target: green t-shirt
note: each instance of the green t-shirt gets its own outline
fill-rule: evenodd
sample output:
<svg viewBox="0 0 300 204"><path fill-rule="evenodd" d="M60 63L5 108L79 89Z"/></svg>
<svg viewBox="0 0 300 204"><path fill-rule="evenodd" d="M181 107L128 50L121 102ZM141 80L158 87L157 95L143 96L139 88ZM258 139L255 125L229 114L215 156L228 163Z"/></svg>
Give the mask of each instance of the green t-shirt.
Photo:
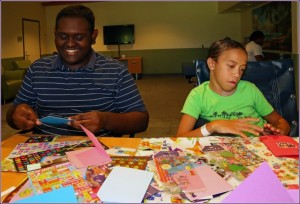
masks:
<svg viewBox="0 0 300 204"><path fill-rule="evenodd" d="M188 96L181 112L185 114L189 115L197 119L200 117L206 120L211 121L216 120L250 118L248 117L257 118L261 119L254 124L256 124L262 127L266 121L261 117L267 115L271 113L274 109L265 98L261 92L253 83L246 81L241 80L238 84L237 89L232 95L228 96L221 96L210 89L209 85L209 81L203 83L199 86L193 89Z"/></svg>

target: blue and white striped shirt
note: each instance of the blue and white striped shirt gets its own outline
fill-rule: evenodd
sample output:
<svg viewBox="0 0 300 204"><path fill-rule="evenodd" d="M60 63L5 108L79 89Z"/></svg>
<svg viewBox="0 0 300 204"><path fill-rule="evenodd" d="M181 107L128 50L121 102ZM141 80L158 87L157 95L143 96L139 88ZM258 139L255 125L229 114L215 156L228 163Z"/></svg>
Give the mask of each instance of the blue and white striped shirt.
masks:
<svg viewBox="0 0 300 204"><path fill-rule="evenodd" d="M94 52L90 61L85 67L70 71L63 63L59 56L53 56L42 58L34 62L29 68L26 74L21 87L14 101L14 104L28 103L37 113L39 118L41 118L49 115L63 117L67 117L81 113L92 111L103 111L108 112L123 113L135 111L146 111L146 108L132 76L121 62ZM53 126L44 124L34 128L33 132L40 134L77 135L86 135L81 131L68 126ZM110 135L112 133L105 130L102 130L94 135Z"/></svg>

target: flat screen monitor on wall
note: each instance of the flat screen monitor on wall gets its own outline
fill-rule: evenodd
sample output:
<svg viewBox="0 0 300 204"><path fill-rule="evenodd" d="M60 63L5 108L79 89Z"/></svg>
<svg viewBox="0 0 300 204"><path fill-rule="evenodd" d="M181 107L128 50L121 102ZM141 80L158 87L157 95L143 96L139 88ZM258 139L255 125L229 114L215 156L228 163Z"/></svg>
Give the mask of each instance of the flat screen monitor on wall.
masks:
<svg viewBox="0 0 300 204"><path fill-rule="evenodd" d="M133 44L134 42L134 26L133 24L129 24L127 25L115 25L103 26L103 39L104 45L112 45L129 44Z"/></svg>

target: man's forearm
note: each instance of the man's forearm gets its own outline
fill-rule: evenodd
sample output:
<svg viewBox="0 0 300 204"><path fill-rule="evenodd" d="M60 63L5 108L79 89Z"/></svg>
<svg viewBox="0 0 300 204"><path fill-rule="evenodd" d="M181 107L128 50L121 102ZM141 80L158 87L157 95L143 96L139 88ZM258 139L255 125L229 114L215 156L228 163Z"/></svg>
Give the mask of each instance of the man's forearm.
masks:
<svg viewBox="0 0 300 204"><path fill-rule="evenodd" d="M109 131L119 134L129 134L133 133L142 132L146 130L148 126L149 119L149 115L148 112L140 112L120 113L115 113L107 112L106 115L106 121L103 128Z"/></svg>

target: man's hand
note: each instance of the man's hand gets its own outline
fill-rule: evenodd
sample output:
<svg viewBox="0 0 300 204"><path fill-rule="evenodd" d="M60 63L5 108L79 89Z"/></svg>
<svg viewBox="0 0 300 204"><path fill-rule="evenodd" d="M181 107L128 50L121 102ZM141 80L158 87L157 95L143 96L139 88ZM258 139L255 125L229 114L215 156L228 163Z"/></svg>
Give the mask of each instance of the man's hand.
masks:
<svg viewBox="0 0 300 204"><path fill-rule="evenodd" d="M19 129L23 130L27 130L31 129L37 125L39 125L41 124L38 119L37 115L35 112L29 105L25 104L21 104L16 106L14 111L12 115L12 119L15 126Z"/></svg>
<svg viewBox="0 0 300 204"><path fill-rule="evenodd" d="M79 125L79 124L83 126L92 132L95 133L103 129L105 121L105 113L103 112L98 111L94 111L90 112L84 113L69 117L72 121L67 124L77 129L81 129L81 127Z"/></svg>

